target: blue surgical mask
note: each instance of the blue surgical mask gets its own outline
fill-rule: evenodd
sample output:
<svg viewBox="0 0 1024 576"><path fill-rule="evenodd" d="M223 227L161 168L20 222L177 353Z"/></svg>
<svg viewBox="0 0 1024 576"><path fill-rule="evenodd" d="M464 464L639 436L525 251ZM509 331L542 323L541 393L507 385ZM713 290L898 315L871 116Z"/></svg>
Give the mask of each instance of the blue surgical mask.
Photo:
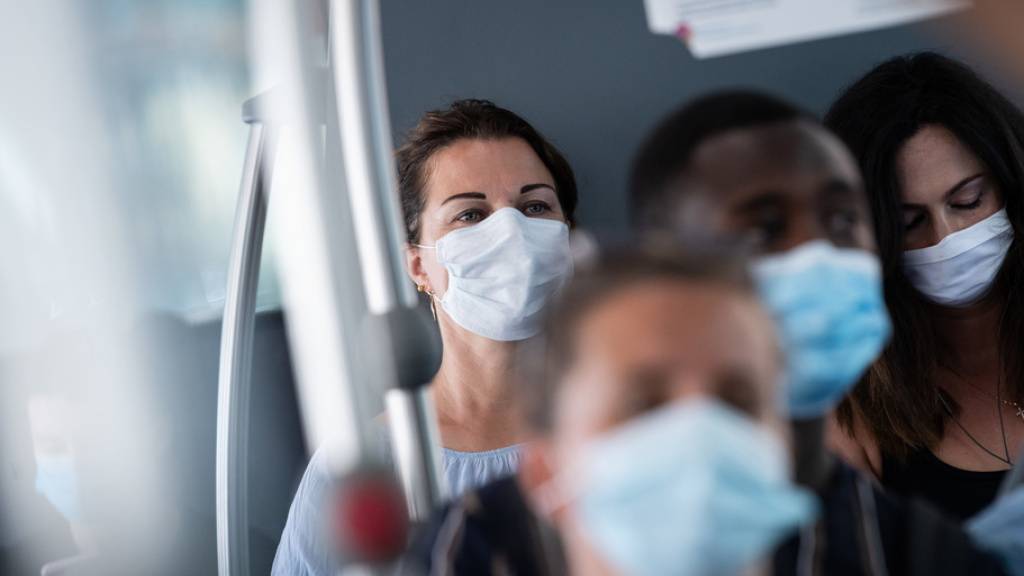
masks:
<svg viewBox="0 0 1024 576"><path fill-rule="evenodd" d="M775 319L787 360L786 394L785 403L792 418L808 418L822 416L838 404L882 351L891 333L890 320L885 306L880 265L875 255L864 250L840 249L825 241L812 241L782 254L764 257L755 262L753 270L762 300Z"/></svg>
<svg viewBox="0 0 1024 576"><path fill-rule="evenodd" d="M595 550L624 574L635 576L671 574L685 576L732 574L768 556L783 539L815 517L818 503L812 494L790 483L788 453L773 433L718 402L701 399L673 404L620 427L588 445L576 466L559 481L581 526Z"/></svg>
<svg viewBox="0 0 1024 576"><path fill-rule="evenodd" d="M61 514L68 520L78 520L79 514L78 491L73 457L68 453L43 454L39 452L36 456L36 474L35 485L36 491L48 499Z"/></svg>
<svg viewBox="0 0 1024 576"><path fill-rule="evenodd" d="M967 532L979 547L999 557L1010 574L1024 574L1024 533L1020 530L1024 520L1024 490L1018 486L994 502L975 516L969 519L965 525Z"/></svg>

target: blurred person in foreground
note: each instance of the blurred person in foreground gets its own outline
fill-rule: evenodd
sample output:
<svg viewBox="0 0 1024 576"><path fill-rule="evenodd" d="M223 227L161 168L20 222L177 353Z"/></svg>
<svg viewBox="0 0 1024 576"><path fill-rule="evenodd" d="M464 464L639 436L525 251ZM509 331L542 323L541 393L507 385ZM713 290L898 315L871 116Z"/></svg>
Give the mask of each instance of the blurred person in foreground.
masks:
<svg viewBox="0 0 1024 576"><path fill-rule="evenodd" d="M524 397L536 439L526 449L518 478L495 483L463 499L437 527L438 539L429 547L433 573L482 574L771 574L774 547L818 513L814 495L791 482L786 425L776 409L781 358L772 322L758 302L742 262L725 253L687 254L635 251L607 259L573 279L548 321L546 335L529 354L544 376L524 379Z"/></svg>

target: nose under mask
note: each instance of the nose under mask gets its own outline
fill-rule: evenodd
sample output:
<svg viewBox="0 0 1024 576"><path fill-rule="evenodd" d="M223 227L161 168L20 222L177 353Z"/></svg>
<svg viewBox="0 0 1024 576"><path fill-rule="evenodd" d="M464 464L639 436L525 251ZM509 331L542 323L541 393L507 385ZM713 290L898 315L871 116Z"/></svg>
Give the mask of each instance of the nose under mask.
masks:
<svg viewBox="0 0 1024 576"><path fill-rule="evenodd" d="M948 235L934 246L903 252L903 271L913 286L928 299L938 304L951 307L965 307L980 301L991 289L1014 238L1013 229L1004 208L985 219L967 228Z"/></svg>
<svg viewBox="0 0 1024 576"><path fill-rule="evenodd" d="M672 574L686 576L731 574L758 561L797 528L813 520L818 511L816 497L788 480L789 460L784 446L771 432L716 400L697 399L673 404L618 427L587 445L577 463L556 482L595 550L624 573L638 576Z"/></svg>
<svg viewBox="0 0 1024 576"><path fill-rule="evenodd" d="M762 301L771 313L776 324L787 361L784 405L792 417L809 418L821 416L837 405L881 352L891 334L891 326L884 300L880 263L875 255L863 250L839 249L824 240L804 244L782 254L763 257L755 262L752 269Z"/></svg>

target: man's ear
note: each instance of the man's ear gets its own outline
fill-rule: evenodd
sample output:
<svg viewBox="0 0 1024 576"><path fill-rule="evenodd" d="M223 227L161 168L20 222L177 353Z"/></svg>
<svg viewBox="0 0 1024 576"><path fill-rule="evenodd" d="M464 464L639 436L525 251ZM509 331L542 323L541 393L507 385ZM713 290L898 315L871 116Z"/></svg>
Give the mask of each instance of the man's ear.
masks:
<svg viewBox="0 0 1024 576"><path fill-rule="evenodd" d="M558 474L554 448L551 442L545 439L539 439L526 444L523 448L517 478L519 486L532 510L556 526L564 511L567 502L560 485L555 479Z"/></svg>
<svg viewBox="0 0 1024 576"><path fill-rule="evenodd" d="M411 280L418 286L421 286L432 293L434 289L430 286L428 278L422 263L421 248L412 245L407 243L405 246L406 271Z"/></svg>

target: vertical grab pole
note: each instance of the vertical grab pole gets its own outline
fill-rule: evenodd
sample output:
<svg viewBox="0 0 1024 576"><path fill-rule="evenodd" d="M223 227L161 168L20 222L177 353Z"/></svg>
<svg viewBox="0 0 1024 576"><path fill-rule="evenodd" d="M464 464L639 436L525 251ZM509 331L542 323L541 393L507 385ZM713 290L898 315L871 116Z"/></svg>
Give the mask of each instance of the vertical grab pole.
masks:
<svg viewBox="0 0 1024 576"><path fill-rule="evenodd" d="M247 447L251 362L260 261L267 211L267 198L277 141L275 131L245 113L250 132L246 153L233 233L222 327L218 387L216 464L216 510L218 565L219 574L247 576L249 572Z"/></svg>
<svg viewBox="0 0 1024 576"><path fill-rule="evenodd" d="M379 372L388 391L386 396L393 450L412 520L424 520L447 496L441 469L436 417L426 385L436 372L440 356L435 333L416 306L416 295L404 271L404 237L395 170L384 73L378 0L330 0L329 42L346 177L360 259L368 309L385 349L391 348Z"/></svg>
<svg viewBox="0 0 1024 576"><path fill-rule="evenodd" d="M366 330L366 299L353 222L363 216L351 213L341 153L336 152L340 131L329 103L335 85L327 83L325 43L317 42L326 14L320 0L297 2L257 1L253 19L260 30L263 50L257 59L257 66L277 78L281 89L272 91L265 103L271 117L286 127L287 145L276 169L276 185L288 188L275 205L280 232L276 239L287 329L307 445L319 451L332 478L325 518L345 519L345 511L328 509L364 498L380 499L382 486L390 493L390 484L381 477L370 492L360 492L379 462L370 397L381 375L368 369L368 357L376 356L382 347ZM325 535L327 546L337 553L338 567L346 573L378 574L385 555L396 556L406 543L404 519L395 522L389 534L380 534L380 516L371 523L353 522L353 526L336 526ZM369 525L370 541L352 536Z"/></svg>
<svg viewBox="0 0 1024 576"><path fill-rule="evenodd" d="M316 42L316 31L324 15L318 2L283 2L269 0L259 3L253 18L262 23L268 47L257 63L279 78L281 90L273 90L266 103L272 117L287 125L287 155L283 154L277 169L277 185L288 189L276 204L280 234L276 237L288 340L296 376L296 385L307 445L320 452L333 480L332 494L345 487L351 476L376 465L377 455L369 396L374 390L374 374L366 369L366 357L376 351L373 340L364 336L366 302L353 229L357 216L351 213L340 154L334 154L338 129L326 105L334 86L327 82L325 45ZM348 568L358 569L363 557L339 555ZM339 548L339 535L332 532L326 538L331 548Z"/></svg>

